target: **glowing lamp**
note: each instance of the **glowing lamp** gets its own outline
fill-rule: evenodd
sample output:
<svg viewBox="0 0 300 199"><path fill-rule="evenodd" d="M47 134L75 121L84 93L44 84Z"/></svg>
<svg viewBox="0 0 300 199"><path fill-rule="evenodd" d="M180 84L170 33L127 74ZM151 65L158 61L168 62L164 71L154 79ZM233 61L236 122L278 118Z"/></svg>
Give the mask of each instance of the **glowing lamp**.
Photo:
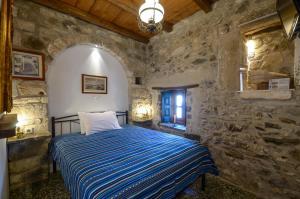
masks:
<svg viewBox="0 0 300 199"><path fill-rule="evenodd" d="M138 21L139 19L139 24L138 24L141 30L145 32L156 33L160 32L162 29L162 24L164 16L164 10L163 6L159 3L159 0L146 0L144 4L142 4L139 10L139 14Z"/></svg>
<svg viewBox="0 0 300 199"><path fill-rule="evenodd" d="M247 45L248 58L253 58L255 55L255 47L256 49L255 41L253 40L249 40L248 42L247 40L246 47Z"/></svg>
<svg viewBox="0 0 300 199"><path fill-rule="evenodd" d="M164 16L164 10L163 6L159 3L159 0L146 0L144 4L140 7L139 12L140 18L144 23L148 23L152 21L155 23L158 23L162 21Z"/></svg>
<svg viewBox="0 0 300 199"><path fill-rule="evenodd" d="M137 107L136 112L136 116L141 119L149 119L149 118L151 114L151 106L149 105L141 105Z"/></svg>
<svg viewBox="0 0 300 199"><path fill-rule="evenodd" d="M22 115L18 115L18 123L16 125L17 127L21 127L25 125L27 125L28 119L27 120L26 116Z"/></svg>

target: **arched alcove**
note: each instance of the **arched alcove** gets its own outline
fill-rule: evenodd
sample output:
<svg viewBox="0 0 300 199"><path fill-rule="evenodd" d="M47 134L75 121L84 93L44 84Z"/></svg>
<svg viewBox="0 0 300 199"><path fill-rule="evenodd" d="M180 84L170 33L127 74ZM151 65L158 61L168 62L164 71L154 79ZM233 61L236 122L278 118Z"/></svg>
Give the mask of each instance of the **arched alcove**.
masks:
<svg viewBox="0 0 300 199"><path fill-rule="evenodd" d="M104 42L100 39L91 38L88 36L78 35L76 36L68 37L64 37L58 38L54 40L47 45L47 50L46 52L48 59L45 61L49 63L49 62L53 61L50 59L53 59L65 50L71 47L81 44L91 44L95 46L101 47L101 49L109 53L117 59L121 64L128 78L128 79L132 78L132 71L130 71L128 67L129 63L128 59L127 58L128 56L123 52L121 48L120 48L115 45L110 45L109 43L105 42Z"/></svg>
<svg viewBox="0 0 300 199"><path fill-rule="evenodd" d="M47 81L49 97L49 116L58 116L75 113L79 111L89 111L112 110L128 110L128 74L125 67L120 62L118 58L102 47L97 45L85 44L77 44L79 45L72 46L60 52L57 52L53 60L49 65L47 75ZM83 94L81 91L81 74L108 76L108 94Z"/></svg>

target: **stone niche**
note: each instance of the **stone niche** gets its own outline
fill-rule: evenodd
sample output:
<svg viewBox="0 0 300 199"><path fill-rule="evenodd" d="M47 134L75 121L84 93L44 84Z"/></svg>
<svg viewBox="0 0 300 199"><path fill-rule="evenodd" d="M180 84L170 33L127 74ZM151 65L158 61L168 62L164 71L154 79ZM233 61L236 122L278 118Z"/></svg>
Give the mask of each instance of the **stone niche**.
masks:
<svg viewBox="0 0 300 199"><path fill-rule="evenodd" d="M281 30L277 30L270 32L264 33L254 36L253 39L256 45L255 49L255 53L254 57L250 60L249 67L250 71L263 70L285 74L290 77L294 77L294 61L293 63L294 57L294 46L293 42L287 40L285 36L283 31Z"/></svg>
<svg viewBox="0 0 300 199"><path fill-rule="evenodd" d="M139 88L135 88L133 92L132 93L131 118L132 121L144 121L151 120L152 118L152 110L151 108L152 104L151 97L149 93L145 88L141 87ZM141 109L146 109L146 110L142 110L142 112L141 114ZM143 112L147 111L144 114Z"/></svg>
<svg viewBox="0 0 300 199"><path fill-rule="evenodd" d="M254 56L248 59L248 88L258 90L268 90L268 81L272 79L279 78L290 78L292 83L294 79L294 44L292 41L288 41L285 36L283 31L280 29L270 32L268 32L256 35L252 37L255 45L255 52ZM267 85L264 87L263 85Z"/></svg>
<svg viewBox="0 0 300 199"><path fill-rule="evenodd" d="M47 87L45 82L41 81L25 81L16 79L13 83L13 92L14 106L12 112L18 114L19 127L18 131L25 133L33 133L44 132L48 131L48 106Z"/></svg>
<svg viewBox="0 0 300 199"><path fill-rule="evenodd" d="M153 96L157 95L156 96L155 98L157 102L155 106L154 105L155 109L159 114L156 114L156 116L154 119L154 124L157 129L181 136L185 136L188 134L193 134L192 129L192 120L191 122L192 116L192 104L193 100L192 97L192 93L193 89L187 89L186 92L186 122L185 127L186 125L186 130L180 130L172 128L167 128L161 125L160 126L161 120L161 115L162 103L161 94L163 90L155 91L151 92Z"/></svg>
<svg viewBox="0 0 300 199"><path fill-rule="evenodd" d="M290 78L290 88L294 88L294 48L295 50L294 42L287 39L283 30L281 27L281 23L277 13L274 13L245 23L241 25L241 31L245 37L245 63L247 74L245 85L243 90L269 90L269 81L273 79Z"/></svg>

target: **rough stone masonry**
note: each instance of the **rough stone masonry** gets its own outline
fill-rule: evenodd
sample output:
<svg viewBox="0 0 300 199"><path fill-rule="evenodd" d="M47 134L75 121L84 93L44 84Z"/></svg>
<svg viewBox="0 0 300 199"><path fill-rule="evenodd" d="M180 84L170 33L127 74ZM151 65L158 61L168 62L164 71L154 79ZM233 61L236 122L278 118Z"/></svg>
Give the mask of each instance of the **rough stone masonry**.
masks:
<svg viewBox="0 0 300 199"><path fill-rule="evenodd" d="M277 100L243 100L238 92L239 88L239 69L247 64L245 50L245 42L238 25L265 15L275 12L276 0L255 1L247 0L220 0L215 3L212 13L199 12L177 24L171 33L164 33L151 39L148 49L147 79L146 84L151 95L154 109L154 123L158 123L160 118L159 93L150 89L154 86L178 86L198 83L201 87L190 89L189 104L191 110L187 121L188 133L200 135L202 143L209 147L221 172L221 177L234 184L254 193L262 198L300 198L300 98L299 87L294 93L292 99L283 101ZM275 31L255 38L261 41L261 45L257 46L257 53L255 67L271 69L276 72L293 73L294 43L286 40L282 31Z"/></svg>
<svg viewBox="0 0 300 199"><path fill-rule="evenodd" d="M88 43L100 45L117 57L123 66L128 78L129 86L129 99L131 99L133 105L132 108L134 111L137 104L144 103L144 97L140 97L141 90L143 90L143 86L134 86L134 77L144 77L146 54L146 44L141 43L106 30L64 14L25 0L16 0L14 7L14 18L13 23L14 27L13 48L27 49L39 51L44 53L46 57L46 70L57 54L69 47L77 44ZM31 132L33 128L35 133L48 130L48 94L46 81L26 81L14 79L13 86L14 108L12 112L20 115L26 117L26 123L23 128L25 132Z"/></svg>
<svg viewBox="0 0 300 199"><path fill-rule="evenodd" d="M202 143L209 147L221 172L220 177L244 189L264 198L300 198L300 94L298 86L294 92L292 99L283 101L275 100L243 100L237 92L239 88L239 68L245 65L244 41L239 29L240 24L274 12L276 0L220 0L215 3L213 11L207 14L199 12L175 25L174 30L170 33L163 33L151 39L150 43L146 45L131 40L68 16L23 0L16 0L15 19L14 45L43 51L47 56L47 63L50 63L55 54L64 48L79 42L103 43L108 48L122 59L129 69L129 82L135 76L146 77L145 86L130 86L130 96L133 113L135 105L143 103L152 104L154 124L158 123L160 118L159 101L159 92L151 90L152 86L178 86L197 83L201 86L189 90L188 107L189 105L188 129L187 133L199 135ZM284 55L284 59L293 59L293 43L285 42ZM271 62L288 64L284 68L290 71L289 60L278 62L277 56L273 56L272 60L258 67L271 67ZM277 39L284 34L272 33ZM47 112L42 118L47 119ZM265 49L271 49L266 44Z"/></svg>
<svg viewBox="0 0 300 199"><path fill-rule="evenodd" d="M77 44L88 43L102 45L108 51L117 57L123 66L128 78L129 86L129 98L132 102L132 110L134 110L136 104L144 103L145 99L149 100L151 98L140 96L144 86L134 87L134 76L143 77L145 69L146 44L141 43L100 28L96 26L34 3L24 0L16 0L14 6L14 31L13 48L27 49L39 51L44 53L46 57L46 78L47 76L47 69L57 54L69 47ZM14 189L47 178L49 170L47 153L49 138L42 135L49 130L48 98L47 78L46 81L32 81L17 79L13 79L13 100L14 104L13 113L17 113L20 120L24 120L21 129L25 134L30 133L35 133L37 137L14 142L9 144L10 189ZM150 94L145 90L146 96Z"/></svg>

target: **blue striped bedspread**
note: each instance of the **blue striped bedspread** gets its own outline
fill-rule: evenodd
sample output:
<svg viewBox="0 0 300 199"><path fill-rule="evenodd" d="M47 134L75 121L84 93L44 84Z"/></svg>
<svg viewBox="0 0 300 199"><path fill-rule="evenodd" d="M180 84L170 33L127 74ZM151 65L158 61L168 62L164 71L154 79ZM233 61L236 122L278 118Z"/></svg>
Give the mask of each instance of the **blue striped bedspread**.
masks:
<svg viewBox="0 0 300 199"><path fill-rule="evenodd" d="M72 199L121 198L135 198L139 199L148 198L173 198L180 192L197 179L201 174L208 173L218 175L218 171L207 148L199 144L199 142L173 135L128 125L122 129L103 132L87 136L78 134L56 137L52 141L50 150L53 158L57 163L60 168L66 186L70 192Z"/></svg>

